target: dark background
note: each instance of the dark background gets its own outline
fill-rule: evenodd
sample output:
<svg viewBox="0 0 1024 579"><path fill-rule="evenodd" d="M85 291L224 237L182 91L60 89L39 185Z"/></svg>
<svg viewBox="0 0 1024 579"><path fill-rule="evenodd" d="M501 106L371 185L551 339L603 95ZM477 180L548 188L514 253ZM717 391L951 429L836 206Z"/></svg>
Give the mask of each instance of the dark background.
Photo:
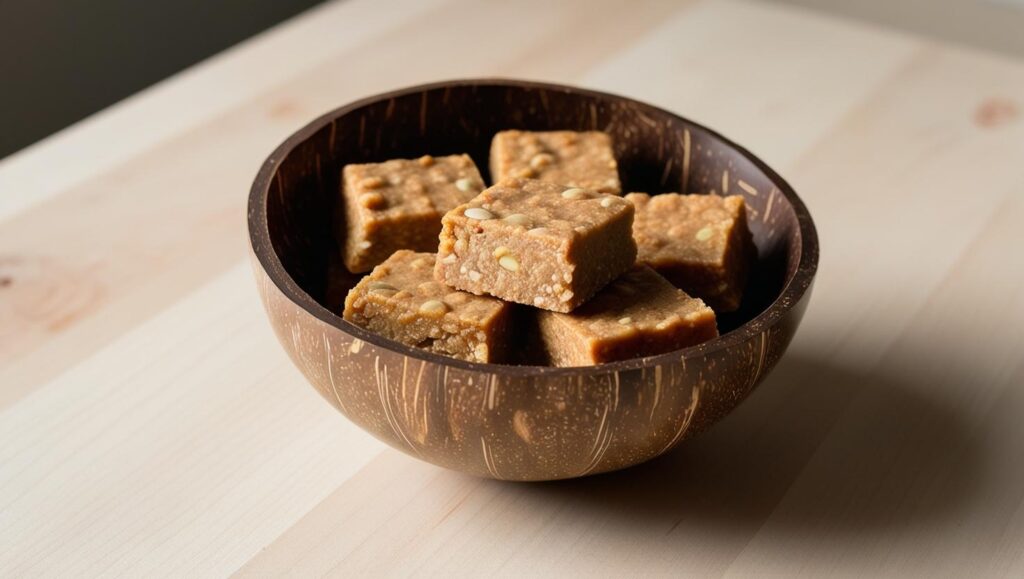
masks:
<svg viewBox="0 0 1024 579"><path fill-rule="evenodd" d="M0 0L0 159L64 127L323 1L313 0ZM869 21L1021 58L1024 54L1024 0L774 0Z"/></svg>
<svg viewBox="0 0 1024 579"><path fill-rule="evenodd" d="M0 0L0 159L103 108L314 5L320 0Z"/></svg>

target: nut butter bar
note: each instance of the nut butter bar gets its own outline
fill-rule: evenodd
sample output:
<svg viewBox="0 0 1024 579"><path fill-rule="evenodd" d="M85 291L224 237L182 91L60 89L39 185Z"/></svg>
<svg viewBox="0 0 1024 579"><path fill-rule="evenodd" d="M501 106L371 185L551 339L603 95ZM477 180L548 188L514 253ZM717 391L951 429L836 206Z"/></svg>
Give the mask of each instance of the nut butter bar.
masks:
<svg viewBox="0 0 1024 579"><path fill-rule="evenodd" d="M490 297L474 295L449 288L432 278L435 254L399 250L378 266L352 289L345 300L344 319L389 339L436 353L474 362L498 362L504 360L512 305Z"/></svg>
<svg viewBox="0 0 1024 579"><path fill-rule="evenodd" d="M742 196L688 195L669 193L652 196L641 193L631 193L625 196L637 207L633 233L638 246L638 262L650 266L677 287L703 300L718 313L734 311L739 308L751 264L756 257L756 251L746 220L745 205Z"/></svg>
<svg viewBox="0 0 1024 579"><path fill-rule="evenodd" d="M637 266L611 283L591 300L571 313L537 312L540 341L548 363L555 366L584 366L659 354L701 343L718 335L714 312L701 301L676 288L647 266Z"/></svg>
<svg viewBox="0 0 1024 579"><path fill-rule="evenodd" d="M585 302L605 285L635 263L636 246L632 236L633 205L620 197L534 180L508 179L487 189L468 203L458 207L444 216L435 274L438 280L456 288L477 294L487 294L506 300L560 312L568 312Z"/></svg>
<svg viewBox="0 0 1024 579"><path fill-rule="evenodd" d="M603 193L620 194L621 190L616 161L613 154L611 137L607 133L596 131L581 132L567 131L535 132L510 130L497 133L493 139L490 151L490 170L493 183L508 178L534 178L573 187L578 187Z"/></svg>
<svg viewBox="0 0 1024 579"><path fill-rule="evenodd" d="M428 155L414 160L397 159L378 163L346 165L343 170L342 186L346 223L343 255L346 267L353 273L368 271L386 259L396 250L436 251L441 215L474 197L484 188L482 179L473 161L466 154L434 158Z"/></svg>

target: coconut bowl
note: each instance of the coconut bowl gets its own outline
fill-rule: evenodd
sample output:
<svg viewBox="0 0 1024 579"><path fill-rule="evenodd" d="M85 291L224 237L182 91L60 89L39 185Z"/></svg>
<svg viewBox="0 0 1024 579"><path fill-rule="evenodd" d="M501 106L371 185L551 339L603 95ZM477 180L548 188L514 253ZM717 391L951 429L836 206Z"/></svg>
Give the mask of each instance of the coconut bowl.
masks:
<svg viewBox="0 0 1024 579"><path fill-rule="evenodd" d="M286 139L265 161L253 183L248 204L248 222L255 276L269 320L287 354L320 395L351 421L396 449L436 465L484 477L518 481L572 478L620 469L652 459L714 424L741 403L775 366L795 334L808 303L818 260L818 240L811 217L796 193L782 178L747 150L709 129L673 113L627 98L573 87L509 80L450 80L361 99L323 115ZM604 130L613 136L624 191L743 194L758 255L740 311L719 317L720 336L701 345L654 356L594 366L568 368L470 363L403 346L344 321L340 314L344 295L358 280L341 266L336 237L345 220L338 218L340 171L345 164L466 152L472 156L486 179L489 142L496 131L515 128L530 130Z"/></svg>

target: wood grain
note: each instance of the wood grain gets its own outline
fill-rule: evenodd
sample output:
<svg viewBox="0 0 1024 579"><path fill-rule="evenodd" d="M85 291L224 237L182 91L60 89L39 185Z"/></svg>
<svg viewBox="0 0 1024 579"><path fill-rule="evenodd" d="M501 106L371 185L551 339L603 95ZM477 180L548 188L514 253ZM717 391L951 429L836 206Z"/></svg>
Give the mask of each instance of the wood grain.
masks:
<svg viewBox="0 0 1024 579"><path fill-rule="evenodd" d="M769 4L708 0L681 4L487 3L453 0L421 4L344 2L328 6L0 164L0 535L0 576L293 574L598 575L1019 575L1024 573L1024 420L1024 264L1019 255L1024 185L1024 64ZM811 308L789 354L753 397L715 429L657 462L618 474L556 484L510 486L442 471L388 450L341 418L305 384L280 350L261 311L245 258L244 197L261 158L292 130L325 109L380 90L441 78L476 75L525 76L619 92L680 112L747 145L787 177L812 209L822 239L822 264ZM596 40L579 39L581 20Z"/></svg>

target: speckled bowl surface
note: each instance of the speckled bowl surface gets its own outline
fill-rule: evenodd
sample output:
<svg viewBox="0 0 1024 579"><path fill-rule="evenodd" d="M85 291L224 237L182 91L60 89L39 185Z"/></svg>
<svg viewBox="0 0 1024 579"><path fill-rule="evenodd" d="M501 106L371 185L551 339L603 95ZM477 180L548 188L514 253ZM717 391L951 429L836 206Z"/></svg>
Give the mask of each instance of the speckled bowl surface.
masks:
<svg viewBox="0 0 1024 579"><path fill-rule="evenodd" d="M451 81L409 88L360 100L325 114L291 136L272 153L258 172L250 193L248 220L254 267L261 296L273 328L289 356L320 394L352 421L395 448L440 466L496 479L535 480L570 478L629 467L659 455L725 416L752 391L783 355L806 309L818 259L818 240L810 215L788 183L750 153L712 131L672 113L627 98L570 87L519 81L486 79ZM344 164L466 152L474 158L486 178L488 148L494 132L513 128L532 130L603 130L613 135L624 191L742 194L745 198L759 256L740 311L720 317L721 336L698 346L651 357L589 367L565 368L479 364L450 359L389 341L342 320L339 305L356 280L340 264L333 230L341 170Z"/></svg>

